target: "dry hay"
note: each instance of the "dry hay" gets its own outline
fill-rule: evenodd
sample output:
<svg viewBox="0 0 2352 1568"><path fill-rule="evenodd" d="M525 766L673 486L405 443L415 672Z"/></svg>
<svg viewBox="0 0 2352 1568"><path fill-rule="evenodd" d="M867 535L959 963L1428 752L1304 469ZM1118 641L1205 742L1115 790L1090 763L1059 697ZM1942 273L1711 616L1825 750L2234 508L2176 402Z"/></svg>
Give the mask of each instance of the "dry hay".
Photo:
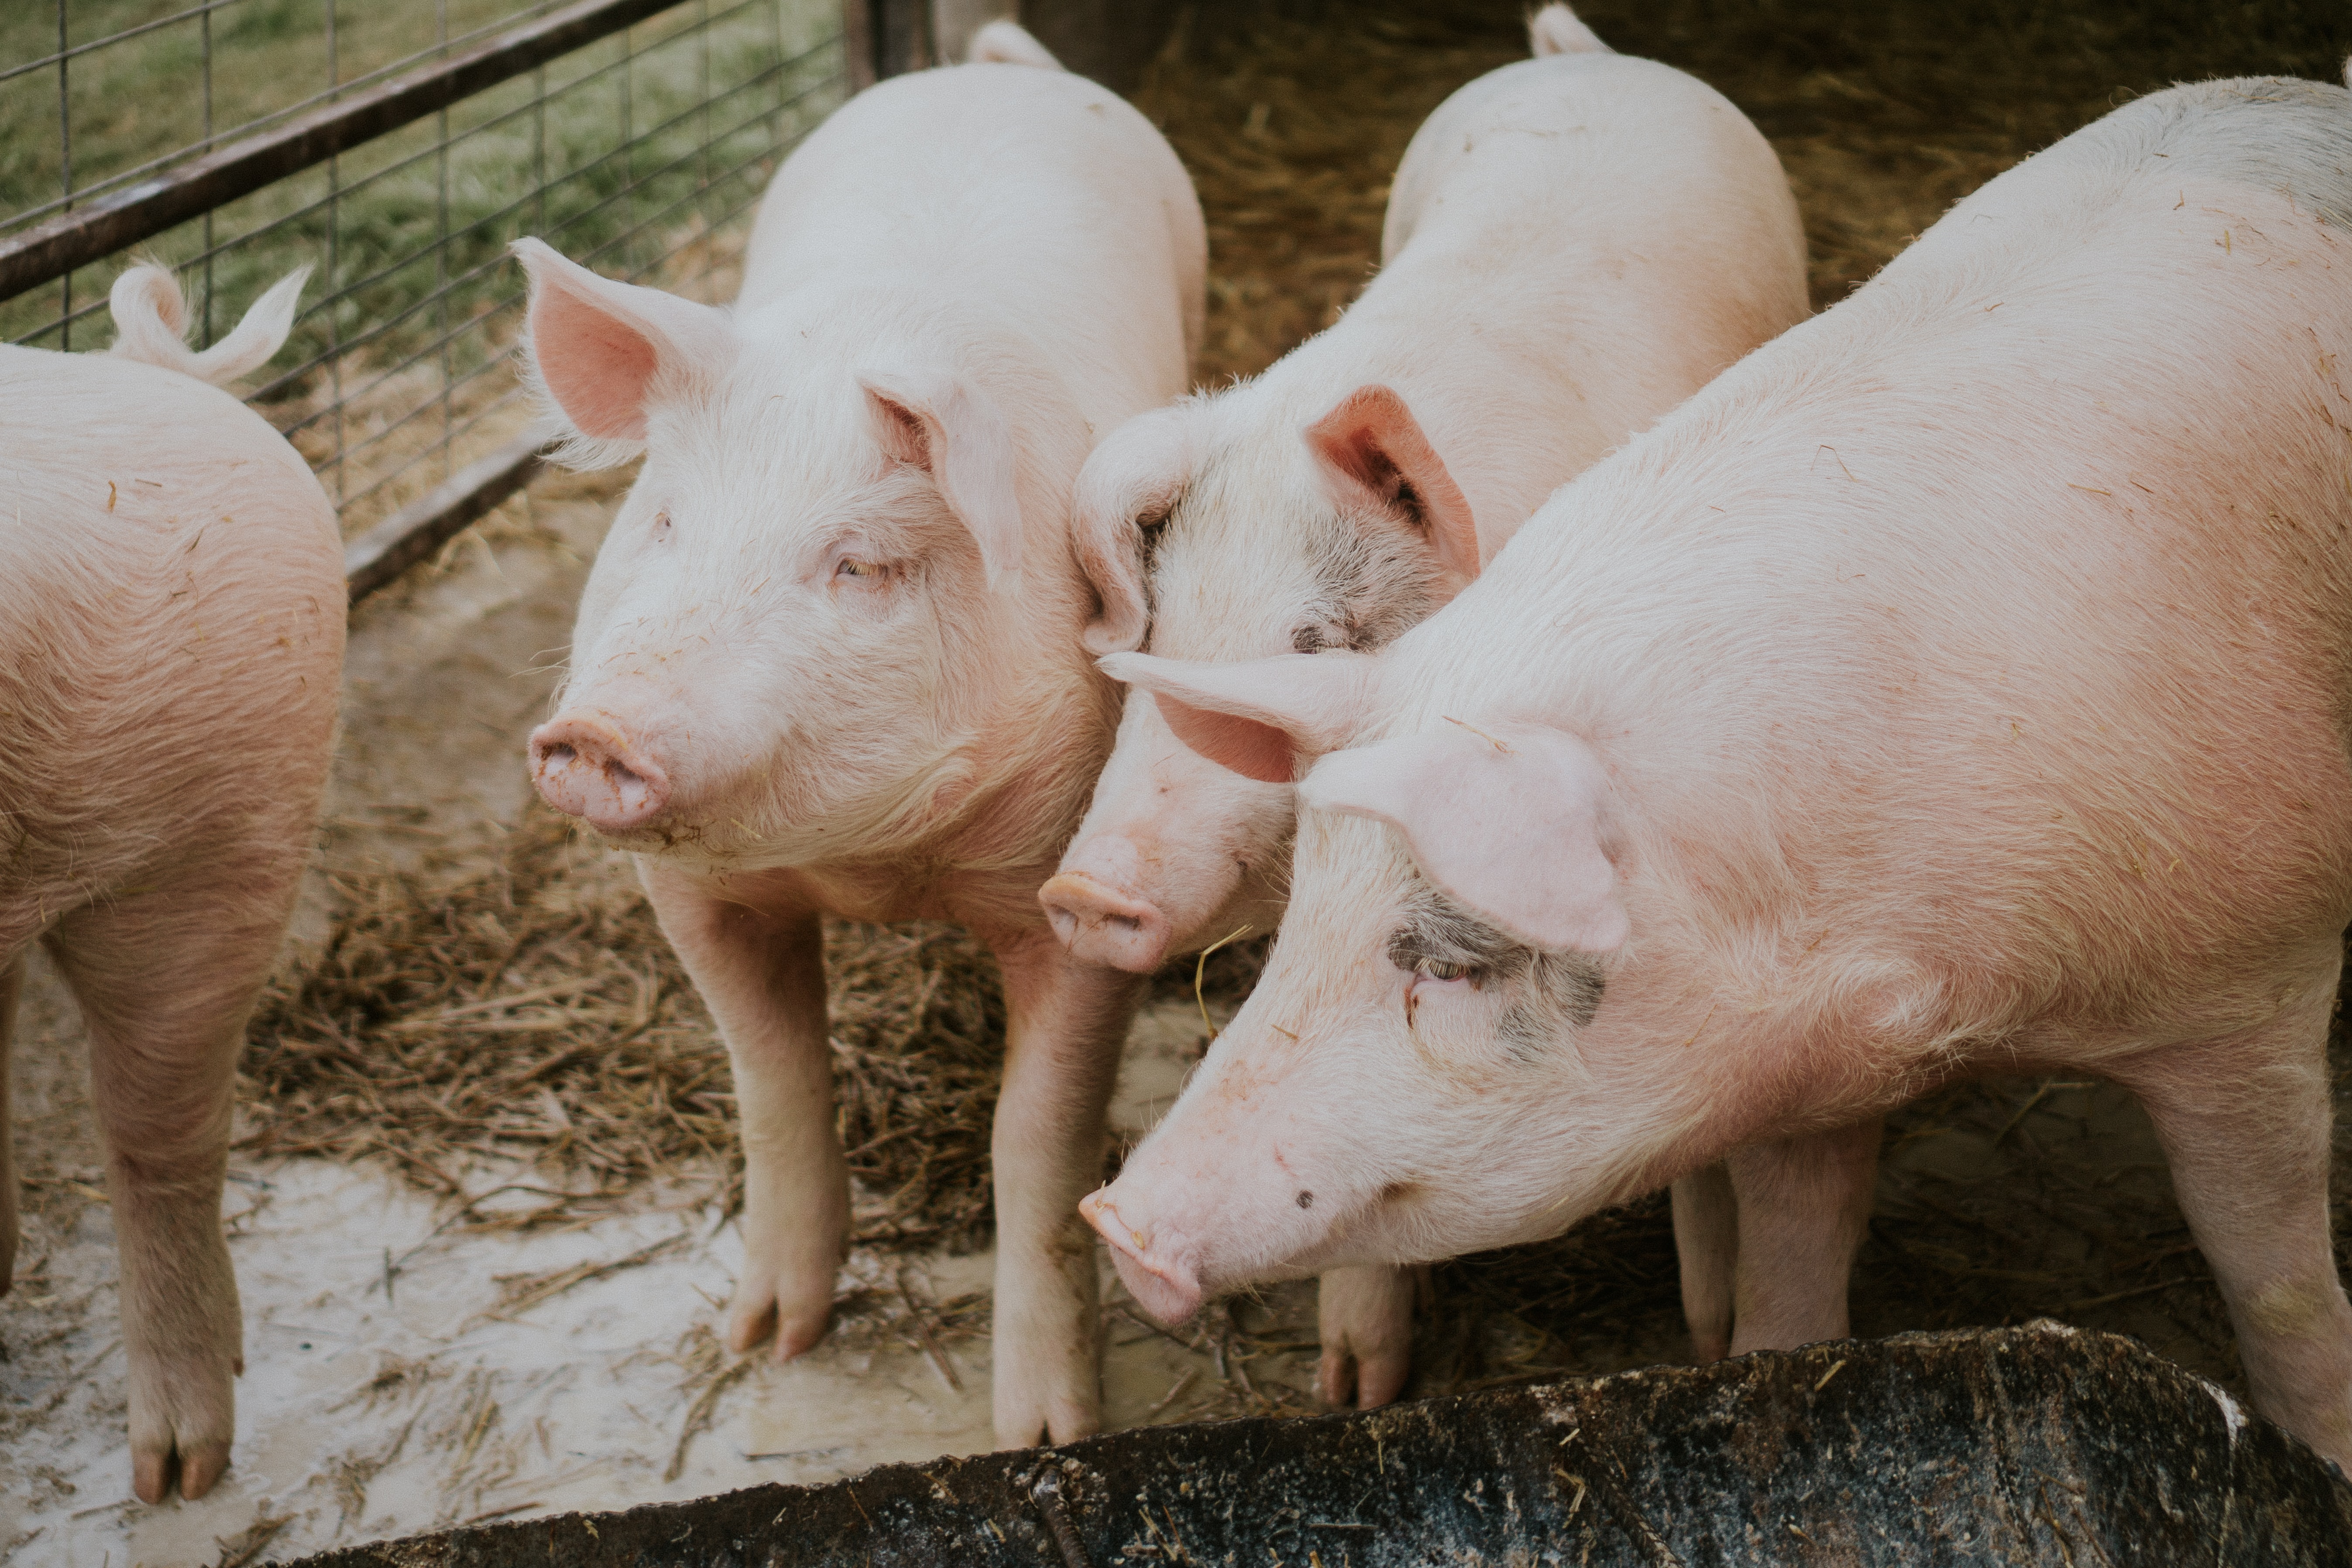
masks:
<svg viewBox="0 0 2352 1568"><path fill-rule="evenodd" d="M2272 0L2219 8L2198 0L1971 7L1905 0L1581 0L1577 12L1620 51L1659 58L1715 85L1752 118L1779 152L1806 217L1815 304L1829 304L1867 278L1955 201L1997 173L2136 94L2205 77L2281 72L2335 81L2352 46L2352 16L2330 2ZM1447 94L1483 71L1526 56L1525 7L1514 0L1213 0L1193 9L1138 89L1137 103L1162 127L1196 181L1210 231L1210 321L1197 374L1203 384L1255 372L1336 318L1375 268L1388 184L1413 129Z"/></svg>
<svg viewBox="0 0 2352 1568"><path fill-rule="evenodd" d="M326 945L271 986L256 1014L243 1066L244 1148L267 1155L384 1156L411 1182L457 1205L465 1225L531 1226L579 1217L652 1182L719 1186L730 1210L740 1195L729 1064L712 1025L625 862L575 837L562 819L534 806L489 868L445 880L422 872L378 872L337 879L338 912ZM938 925L885 930L835 923L826 930L838 1124L861 1193L855 1234L861 1245L966 1248L985 1240L989 1211L987 1151L1003 1028L993 964L963 935ZM467 1184L478 1167L499 1173L518 1161L538 1174Z"/></svg>

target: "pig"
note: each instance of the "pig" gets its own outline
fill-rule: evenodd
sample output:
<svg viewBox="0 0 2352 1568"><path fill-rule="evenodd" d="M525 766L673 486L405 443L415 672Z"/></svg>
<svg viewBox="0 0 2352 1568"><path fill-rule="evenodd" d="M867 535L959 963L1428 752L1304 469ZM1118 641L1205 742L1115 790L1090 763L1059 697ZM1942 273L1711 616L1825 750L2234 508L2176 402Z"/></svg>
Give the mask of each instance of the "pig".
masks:
<svg viewBox="0 0 2352 1568"><path fill-rule="evenodd" d="M1264 979L1164 1122L1086 1207L1146 1308L1167 1320L1244 1280L1525 1242L1721 1160L1736 1203L1736 1351L1838 1337L1886 1110L1973 1073L2093 1073L2129 1088L2149 1112L2190 1226L2228 1303L2255 1407L2339 1465L2352 1464L2352 1319L2330 1249L2328 1026L2352 896L2352 97L2332 84L2259 78L2180 86L2126 105L1980 188L1858 293L1748 358L1668 418L1561 489L1455 602L1382 651L1216 665L1116 654L1105 667L1206 720L1177 732L1235 763L1287 746L1305 771L1290 913Z"/></svg>
<svg viewBox="0 0 2352 1568"><path fill-rule="evenodd" d="M142 265L122 274L110 297L119 337L111 354L71 354L0 346L0 462L12 503L0 516L0 1293L11 1285L17 1237L16 1178L5 1110L7 1038L31 945L42 943L81 1007L119 1257L133 1489L142 1501L205 1495L227 1467L234 1427L233 1377L242 1371L240 1304L220 1222L236 1056L249 1014L279 952L315 836L330 763L344 640L346 597L335 513L299 455L263 419L217 386L261 365L285 341L307 269L269 289L223 341L200 353L183 343L184 300L169 270Z"/></svg>
<svg viewBox="0 0 2352 1568"><path fill-rule="evenodd" d="M1077 489L1080 551L1104 608L1086 632L1090 648L1208 660L1378 648L1459 592L1553 489L1808 312L1804 242L1799 213L1773 150L1733 104L1672 67L1612 53L1560 4L1529 22L1535 58L1487 73L1454 93L1416 132L1395 178L1383 236L1384 269L1345 318L1250 383L1150 414L1116 432L1089 458ZM1294 813L1288 747L1277 746L1238 774L1213 764L1181 742L1147 691L1129 694L1117 742L1076 838L1040 895L1059 934L1079 958L1139 973L1243 929L1269 931L1278 923ZM1369 1407L1393 1397L1406 1377L1411 1295L1402 1277L1381 1269L1332 1276L1322 1284L1320 1393Z"/></svg>
<svg viewBox="0 0 2352 1568"><path fill-rule="evenodd" d="M1069 543L1070 493L1098 435L1183 391L1203 311L1204 227L1188 178L1159 132L1114 94L1067 71L1013 24L993 24L974 40L975 61L887 80L855 98L786 160L761 202L731 310L602 279L529 240L530 367L582 463L643 453L646 463L590 573L558 709L529 742L537 788L550 803L635 855L651 904L726 1039L740 1099L745 1154L744 1269L726 1317L726 1342L740 1352L772 1336L780 1358L805 1352L826 1331L850 1214L845 1166L834 1125L820 919L960 921L998 957L1009 1011L1006 1069L992 1142L1000 1243L994 1314L994 1434L1007 1447L1080 1436L1099 1426L1096 1253L1075 1204L1101 1177L1108 1100L1139 982L1064 953L1034 898L1077 821L1115 731L1118 694L1078 640L1095 603Z"/></svg>

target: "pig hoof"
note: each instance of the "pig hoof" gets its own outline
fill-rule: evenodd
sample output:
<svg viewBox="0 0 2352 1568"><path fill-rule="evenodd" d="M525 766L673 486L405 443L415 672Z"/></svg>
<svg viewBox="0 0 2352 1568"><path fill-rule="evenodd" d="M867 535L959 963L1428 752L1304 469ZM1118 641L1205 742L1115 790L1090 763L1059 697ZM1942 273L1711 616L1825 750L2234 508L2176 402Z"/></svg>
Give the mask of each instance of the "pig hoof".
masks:
<svg viewBox="0 0 2352 1568"><path fill-rule="evenodd" d="M823 1294L804 1292L789 1295L763 1292L754 1298L747 1288L730 1309L725 1339L730 1352L741 1355L773 1336L775 1359L782 1362L798 1356L823 1341L829 1328L833 1300L829 1285Z"/></svg>
<svg viewBox="0 0 2352 1568"><path fill-rule="evenodd" d="M1344 1349L1326 1351L1320 1361L1318 1380L1318 1394L1328 1405L1370 1410L1393 1402L1402 1391L1410 1373L1410 1357L1402 1353L1358 1355Z"/></svg>
<svg viewBox="0 0 2352 1568"><path fill-rule="evenodd" d="M142 1503L156 1504L163 1500L172 1481L173 1456L170 1452L145 1451L133 1454L133 1494Z"/></svg>
<svg viewBox="0 0 2352 1568"><path fill-rule="evenodd" d="M157 1363L143 1356L134 1359L129 1411L133 1493L142 1502L162 1503L176 1483L183 1498L194 1500L210 1490L228 1467L235 1425L232 1375L227 1356Z"/></svg>
<svg viewBox="0 0 2352 1568"><path fill-rule="evenodd" d="M229 1447L225 1442L199 1445L181 1457L179 1481L182 1497L192 1501L206 1495L226 1471L229 1463Z"/></svg>
<svg viewBox="0 0 2352 1568"><path fill-rule="evenodd" d="M1042 1413L1024 1410L1010 1413L1000 1411L994 1422L996 1447L999 1451L1032 1447L1042 1444L1061 1445L1092 1436L1103 1430L1100 1413L1093 1405L1071 1399L1054 1399Z"/></svg>

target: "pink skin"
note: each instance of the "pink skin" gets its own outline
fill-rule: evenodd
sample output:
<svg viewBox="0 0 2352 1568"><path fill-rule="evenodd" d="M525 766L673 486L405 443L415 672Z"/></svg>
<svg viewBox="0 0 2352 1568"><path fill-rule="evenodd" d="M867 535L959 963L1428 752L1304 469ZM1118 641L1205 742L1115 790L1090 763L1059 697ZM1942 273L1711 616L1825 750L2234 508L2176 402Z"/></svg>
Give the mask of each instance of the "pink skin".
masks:
<svg viewBox="0 0 2352 1568"><path fill-rule="evenodd" d="M292 290L239 328L236 356L202 359L177 344L177 292L166 272L141 270L115 296L128 352L113 358L0 349L0 428L7 432L17 506L0 529L0 790L21 833L0 885L0 1063L29 945L41 942L81 1006L90 1042L90 1080L120 1253L132 1489L142 1501L205 1495L228 1465L242 1350L237 1292L220 1225L235 1063L248 1014L278 952L319 819L339 687L346 603L335 517L301 459L262 419L194 375L232 375L268 357L283 337ZM0 1132L0 1293L7 1288L17 1237L13 1152ZM0 1128L5 1128L5 1074L0 1068Z"/></svg>
<svg viewBox="0 0 2352 1568"><path fill-rule="evenodd" d="M982 941L1003 970L1010 1018L992 1148L998 1223L992 1416L1001 1445L1072 1440L1100 1426L1095 1246L1075 1214L1108 1149L1105 1112L1140 981L1075 962L1054 937L1037 896L1110 744L1116 689L1087 665L1079 637L1093 598L1071 559L1067 516L1073 482L1097 430L1105 430L1181 392L1203 268L1199 210L1180 165L1149 124L1106 90L1049 66L983 63L894 79L856 98L789 158L765 197L747 258L742 296L726 311L610 281L531 241L518 247L531 273L534 368L591 459L644 452L646 464L601 550L579 609L571 679L530 744L532 775L544 799L636 854L653 907L725 1037L742 1119L745 1267L727 1312L726 1341L739 1353L769 1340L780 1359L808 1351L827 1330L851 1214L845 1162L835 1130L821 922L955 921ZM991 58L1028 59L1017 29L992 31Z"/></svg>
<svg viewBox="0 0 2352 1568"><path fill-rule="evenodd" d="M1207 666L1124 656L1116 671L1171 700L1240 721L1187 738L1247 763L1246 725L1276 729L1308 757L1286 925L1264 978L1166 1120L1087 1208L1139 1296L1170 1317L1251 1279L1442 1256L1551 1235L1600 1207L1671 1183L1700 1260L1690 1311L1700 1352L1789 1345L1846 1331L1844 1280L1867 1214L1879 1116L1935 1086L1977 1073L2095 1073L2128 1087L2149 1110L2191 1229L2229 1306L2256 1408L2340 1465L2352 1463L2352 1321L2329 1237L2327 1026L2352 906L2352 771L2342 732L2352 597L2352 288L2340 89L2266 80L2200 84L2141 100L1988 184L1848 302L1757 354L1551 501L1465 595L1356 674L1324 657Z"/></svg>

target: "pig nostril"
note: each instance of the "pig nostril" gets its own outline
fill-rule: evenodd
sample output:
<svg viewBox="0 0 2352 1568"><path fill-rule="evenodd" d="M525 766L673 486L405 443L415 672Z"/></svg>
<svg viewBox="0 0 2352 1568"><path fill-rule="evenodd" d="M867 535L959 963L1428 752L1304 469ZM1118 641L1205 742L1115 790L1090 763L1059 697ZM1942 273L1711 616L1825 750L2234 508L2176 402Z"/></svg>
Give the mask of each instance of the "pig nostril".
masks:
<svg viewBox="0 0 2352 1568"><path fill-rule="evenodd" d="M567 744L557 743L545 746L541 754L542 766L561 767L568 764L575 759L576 753L573 748Z"/></svg>

